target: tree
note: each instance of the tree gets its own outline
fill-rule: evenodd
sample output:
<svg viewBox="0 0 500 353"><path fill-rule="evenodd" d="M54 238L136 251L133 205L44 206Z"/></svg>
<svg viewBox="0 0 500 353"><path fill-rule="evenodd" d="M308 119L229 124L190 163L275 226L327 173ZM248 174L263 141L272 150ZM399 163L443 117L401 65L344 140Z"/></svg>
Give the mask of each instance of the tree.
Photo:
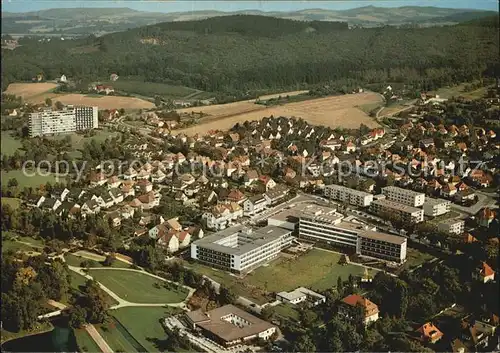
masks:
<svg viewBox="0 0 500 353"><path fill-rule="evenodd" d="M231 289L221 285L219 291L219 301L221 305L229 304L233 304L237 301L237 296Z"/></svg>
<svg viewBox="0 0 500 353"><path fill-rule="evenodd" d="M57 110L62 110L64 106L64 104L59 101L56 101L55 106Z"/></svg>
<svg viewBox="0 0 500 353"><path fill-rule="evenodd" d="M262 318L267 321L272 321L274 317L275 313L274 308L268 305L263 308L262 307L261 314Z"/></svg>
<svg viewBox="0 0 500 353"><path fill-rule="evenodd" d="M309 309L304 309L300 311L299 315L301 323L306 327L312 327L312 326L318 319L318 318L315 312Z"/></svg>
<svg viewBox="0 0 500 353"><path fill-rule="evenodd" d="M75 306L70 309L69 314L69 323L71 327L76 328L80 328L86 323L86 319L88 315L87 311L86 309L81 307L82 306Z"/></svg>
<svg viewBox="0 0 500 353"><path fill-rule="evenodd" d="M341 276L338 276L337 281L337 290L339 294L343 292L343 282Z"/></svg>
<svg viewBox="0 0 500 353"><path fill-rule="evenodd" d="M92 280L88 280L83 290L84 296L81 301L81 306L87 310L87 322L94 323L100 323L104 322L107 317L107 311L109 307L109 304L106 299L106 295L100 287L97 282Z"/></svg>
<svg viewBox="0 0 500 353"><path fill-rule="evenodd" d="M52 105L52 100L50 98L46 98L45 101L46 106L51 107Z"/></svg>
<svg viewBox="0 0 500 353"><path fill-rule="evenodd" d="M316 352L317 350L314 342L312 338L307 334L301 334L296 341L292 343L292 351L295 352Z"/></svg>
<svg viewBox="0 0 500 353"><path fill-rule="evenodd" d="M103 265L108 267L112 266L113 263L116 259L114 255L110 254L109 255L108 254L103 262Z"/></svg>

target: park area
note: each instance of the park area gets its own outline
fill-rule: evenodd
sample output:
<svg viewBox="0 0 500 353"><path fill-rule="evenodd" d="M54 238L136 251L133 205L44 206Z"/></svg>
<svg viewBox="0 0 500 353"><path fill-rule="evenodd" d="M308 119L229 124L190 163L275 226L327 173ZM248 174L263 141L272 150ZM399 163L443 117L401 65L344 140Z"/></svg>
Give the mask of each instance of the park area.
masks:
<svg viewBox="0 0 500 353"><path fill-rule="evenodd" d="M360 276L364 274L365 267L350 264L344 265L337 264L342 255L321 249L314 249L295 259L281 257L265 265L258 268L244 277L240 278L227 272L209 267L195 262L189 263L184 261L183 265L220 283L234 291L238 295L245 297L259 304L263 304L272 299L268 294L272 292L287 291L303 286L317 290L324 290L336 286L338 275L344 280L348 279L349 275ZM374 276L376 272L369 269L369 274Z"/></svg>
<svg viewBox="0 0 500 353"><path fill-rule="evenodd" d="M79 348L80 352L85 353L100 353L101 351L97 344L95 342L89 334L84 328L80 328L82 329L74 329L74 331L78 348Z"/></svg>
<svg viewBox="0 0 500 353"><path fill-rule="evenodd" d="M170 303L178 303L183 301L188 295L188 291L184 288L168 282L162 281L146 274L130 270L122 269L92 269L88 272L93 278L101 283L112 291L121 298L128 301L138 303L149 303L153 304Z"/></svg>
<svg viewBox="0 0 500 353"><path fill-rule="evenodd" d="M180 312L177 308L155 307L126 307L111 311L113 317L112 324L108 325L104 333L102 326L99 330L115 352L121 351L124 352L136 351L157 352L164 351L165 347L162 347L161 342L166 339L166 333L160 321L164 318Z"/></svg>
<svg viewBox="0 0 500 353"><path fill-rule="evenodd" d="M71 266L77 267L81 267L82 262L86 261L90 268L100 268L105 267L101 260L90 259L87 257L76 254L70 253L66 253L64 256L66 263ZM130 265L124 262L115 259L109 267L114 268L130 268Z"/></svg>
<svg viewBox="0 0 500 353"><path fill-rule="evenodd" d="M342 255L328 251L319 249L314 249L295 259L281 257L265 266L261 266L246 276L246 280L250 285L262 288L269 292L289 291L295 289L300 286L308 287L314 290L325 290L336 286L339 275L344 281L348 279L349 275L358 276L362 276L364 272L364 267L350 264L342 265L338 264ZM370 269L369 274L374 276L376 272Z"/></svg>
<svg viewBox="0 0 500 353"><path fill-rule="evenodd" d="M199 124L182 130L177 131L188 135L201 134L213 129L224 130L229 129L237 123L242 123L246 121L259 120L264 117L273 116L301 117L311 124L328 126L333 128L337 127L348 128L359 128L360 124L364 124L371 128L377 127L378 123L357 107L362 105L381 102L382 98L378 93L366 92L367 93L351 94L318 98L313 98L299 102L290 103L278 106L267 107L263 105L255 104L253 100L202 107L193 107L177 110L185 113L200 112L209 115L202 119ZM282 93L283 97L289 93ZM289 92L293 94L298 92Z"/></svg>

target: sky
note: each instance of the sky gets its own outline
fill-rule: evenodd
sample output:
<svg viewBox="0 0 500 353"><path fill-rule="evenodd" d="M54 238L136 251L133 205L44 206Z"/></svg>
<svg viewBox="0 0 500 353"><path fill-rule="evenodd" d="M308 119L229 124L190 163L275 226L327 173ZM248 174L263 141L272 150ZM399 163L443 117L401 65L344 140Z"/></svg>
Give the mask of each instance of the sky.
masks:
<svg viewBox="0 0 500 353"><path fill-rule="evenodd" d="M304 9L317 8L333 10L341 10L371 5L383 7L418 6L431 6L451 8L494 10L498 11L499 5L498 0L381 0L361 1L353 0L307 1L295 0L289 1L285 0L279 1L245 1L241 0L221 1L203 0L199 1L185 0L164 0L156 1L144 0L140 1L134 0L118 0L114 1L104 0L89 0L85 1L77 0L52 1L46 0L2 0L2 11L13 12L26 12L52 8L56 8L127 7L135 10L157 12L184 12L206 10L233 11L246 10L277 11L294 11Z"/></svg>

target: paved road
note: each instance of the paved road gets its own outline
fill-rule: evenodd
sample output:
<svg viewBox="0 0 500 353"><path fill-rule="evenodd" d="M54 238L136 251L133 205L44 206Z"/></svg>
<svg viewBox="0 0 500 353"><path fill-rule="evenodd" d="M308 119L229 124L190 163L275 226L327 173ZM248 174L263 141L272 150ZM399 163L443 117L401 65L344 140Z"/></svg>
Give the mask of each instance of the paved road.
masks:
<svg viewBox="0 0 500 353"><path fill-rule="evenodd" d="M497 207L496 202L497 204L496 200L490 197L489 194L479 192L475 192L478 197L478 202L474 205L470 207L461 206L454 203L451 204L451 208L462 212L471 215L473 215L479 212L481 208L488 207L495 208Z"/></svg>

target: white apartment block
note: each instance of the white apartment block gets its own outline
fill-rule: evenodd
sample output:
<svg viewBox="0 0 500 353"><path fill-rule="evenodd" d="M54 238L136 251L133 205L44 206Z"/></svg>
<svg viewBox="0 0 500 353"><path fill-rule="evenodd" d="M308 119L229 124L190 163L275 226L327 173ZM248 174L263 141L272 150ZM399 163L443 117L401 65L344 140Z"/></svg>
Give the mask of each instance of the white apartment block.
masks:
<svg viewBox="0 0 500 353"><path fill-rule="evenodd" d="M196 241L191 244L191 258L206 264L210 266L237 273L242 273L247 272L267 262L276 257L285 248L291 245L293 238L290 230L272 226L268 226L259 229L253 230L242 225L238 225L205 237Z"/></svg>
<svg viewBox="0 0 500 353"><path fill-rule="evenodd" d="M379 199L373 201L370 206L370 211L379 216L383 218L391 218L388 216L393 216L405 223L418 223L424 221L424 211L421 209L397 202L384 199Z"/></svg>
<svg viewBox="0 0 500 353"><path fill-rule="evenodd" d="M403 237L377 232L375 227L346 221L343 220L344 216L338 213L333 209L319 206L314 206L313 208L307 209L303 209L299 216L299 238L305 238L309 240L325 242L332 245L355 249L356 253L365 256L401 263L406 260L407 250L407 239Z"/></svg>
<svg viewBox="0 0 500 353"><path fill-rule="evenodd" d="M332 199L337 200L361 207L368 207L373 200L373 195L369 193L353 189L339 185L332 184L325 187L324 196Z"/></svg>
<svg viewBox="0 0 500 353"><path fill-rule="evenodd" d="M425 216L434 217L444 214L450 211L451 203L451 201L447 200L427 197L423 205L424 214Z"/></svg>
<svg viewBox="0 0 500 353"><path fill-rule="evenodd" d="M29 129L30 137L49 135L79 131L98 128L98 107L78 107L68 106L60 110L45 109L39 112L31 113L29 121Z"/></svg>
<svg viewBox="0 0 500 353"><path fill-rule="evenodd" d="M442 222L438 223L438 229L439 231L451 234L455 234L459 235L463 233L465 228L465 224L464 220L458 219L449 219Z"/></svg>
<svg viewBox="0 0 500 353"><path fill-rule="evenodd" d="M382 194L385 195L388 200L397 202L414 207L419 207L423 205L425 201L425 194L423 193L416 192L412 190L405 189L393 186L390 186L382 188Z"/></svg>

